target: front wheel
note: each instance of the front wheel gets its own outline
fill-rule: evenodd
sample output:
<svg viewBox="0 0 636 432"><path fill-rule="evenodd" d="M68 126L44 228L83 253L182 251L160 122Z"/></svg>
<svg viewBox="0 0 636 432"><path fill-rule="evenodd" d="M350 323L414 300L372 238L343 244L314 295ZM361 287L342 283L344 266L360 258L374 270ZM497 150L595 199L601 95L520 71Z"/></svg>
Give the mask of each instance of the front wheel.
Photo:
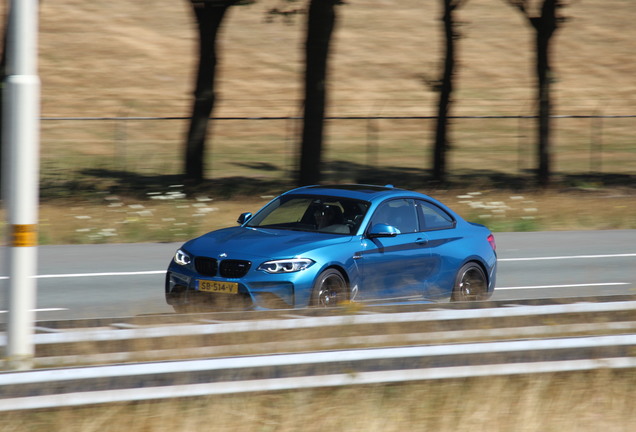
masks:
<svg viewBox="0 0 636 432"><path fill-rule="evenodd" d="M487 280L486 276L482 268L477 263L467 263L459 270L456 277L455 284L451 298L451 301L471 301L480 300L486 297L488 291Z"/></svg>
<svg viewBox="0 0 636 432"><path fill-rule="evenodd" d="M347 283L342 274L338 271L334 269L327 269L319 275L314 284L311 297L310 304L311 307L334 307L348 299L348 288Z"/></svg>

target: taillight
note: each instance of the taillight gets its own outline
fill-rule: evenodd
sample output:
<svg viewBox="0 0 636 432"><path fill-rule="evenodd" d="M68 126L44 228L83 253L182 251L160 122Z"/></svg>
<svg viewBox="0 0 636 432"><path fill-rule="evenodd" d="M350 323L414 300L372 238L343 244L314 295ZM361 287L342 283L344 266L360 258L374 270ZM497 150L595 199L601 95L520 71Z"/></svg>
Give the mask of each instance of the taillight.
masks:
<svg viewBox="0 0 636 432"><path fill-rule="evenodd" d="M489 243L493 250L494 251L496 251L496 245L495 238L493 234L490 234L487 238L488 243Z"/></svg>

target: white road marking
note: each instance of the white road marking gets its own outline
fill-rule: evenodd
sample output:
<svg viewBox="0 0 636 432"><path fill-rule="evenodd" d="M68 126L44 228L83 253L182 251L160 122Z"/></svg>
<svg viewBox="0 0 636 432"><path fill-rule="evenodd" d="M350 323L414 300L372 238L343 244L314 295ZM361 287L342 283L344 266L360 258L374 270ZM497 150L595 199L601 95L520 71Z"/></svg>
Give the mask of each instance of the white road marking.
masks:
<svg viewBox="0 0 636 432"><path fill-rule="evenodd" d="M91 273L80 273L58 274L52 274L38 275L34 277L37 279L43 279L66 278L95 277L122 276L141 276L148 275L165 274L167 270L156 270L154 271L145 271L123 272L113 272ZM9 278L8 276L0 276L0 280L5 280Z"/></svg>
<svg viewBox="0 0 636 432"><path fill-rule="evenodd" d="M42 309L36 309L32 311L37 312L49 312L62 311L66 311L70 309L64 308L44 308ZM0 310L0 314L4 314L9 312L5 310Z"/></svg>
<svg viewBox="0 0 636 432"><path fill-rule="evenodd" d="M96 277L138 276L157 275L165 274L167 270L153 270L151 271L108 272L88 273L45 274L35 276L35 278L40 279L69 278ZM636 257L636 253L629 253L625 254L584 255L564 256L542 257L510 258L499 258L497 262L531 261L552 260L587 259L610 258L615 258ZM498 288L499 289L515 289L564 287L575 286L596 286L618 284L627 284L625 283L608 283L610 284L600 283L602 284L580 285L559 285L549 286ZM7 280L9 276L0 276L0 280Z"/></svg>
<svg viewBox="0 0 636 432"><path fill-rule="evenodd" d="M35 276L36 279L74 278L93 277L141 276L165 274L167 270L156 270L152 271L109 272L91 273L48 274ZM568 256L538 257L514 258L499 258L498 262L530 261L553 260L588 259L636 257L636 253L629 253L625 254L582 255ZM511 290L538 289L570 288L589 287L597 286L601 287L608 286L619 286L630 285L630 283L624 282L607 282L603 283L576 284L556 285L527 286L509 287L496 287L496 291ZM63 308L46 308L33 310L36 312L43 312L64 311L69 309ZM0 276L0 280L8 280L9 276ZM4 310L0 310L0 314L5 314L9 311Z"/></svg>
<svg viewBox="0 0 636 432"><path fill-rule="evenodd" d="M503 290L511 290L534 289L564 288L588 287L597 286L615 286L630 285L630 283L624 282L608 282L604 283L602 282L600 283L577 284L555 285L531 286L507 287L496 287L495 292Z"/></svg>
<svg viewBox="0 0 636 432"><path fill-rule="evenodd" d="M86 273L64 274L55 274L41 275L35 277L37 278L47 279L50 278L63 278L86 277L91 277L114 276L135 276L146 275L165 274L167 270L157 270L155 271L144 271L122 272L114 272L92 273Z"/></svg>
<svg viewBox="0 0 636 432"><path fill-rule="evenodd" d="M587 255L565 256L541 257L512 258L502 258L498 259L498 262L525 261L555 260L576 259L587 259L610 258L636 257L636 253L629 253L627 254L615 254L593 255Z"/></svg>

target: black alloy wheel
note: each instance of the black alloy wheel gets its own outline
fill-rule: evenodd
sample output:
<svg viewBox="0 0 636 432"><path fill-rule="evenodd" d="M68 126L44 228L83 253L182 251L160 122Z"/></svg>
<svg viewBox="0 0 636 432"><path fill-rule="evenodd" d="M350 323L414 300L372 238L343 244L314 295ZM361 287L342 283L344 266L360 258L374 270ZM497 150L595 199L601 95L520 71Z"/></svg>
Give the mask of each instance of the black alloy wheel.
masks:
<svg viewBox="0 0 636 432"><path fill-rule="evenodd" d="M488 289L486 276L481 266L473 262L470 262L461 267L457 274L453 291L451 301L471 301L480 300L486 297Z"/></svg>
<svg viewBox="0 0 636 432"><path fill-rule="evenodd" d="M334 269L327 269L319 275L314 284L311 297L310 306L315 307L334 307L348 299L348 288L347 283L342 274L338 271Z"/></svg>

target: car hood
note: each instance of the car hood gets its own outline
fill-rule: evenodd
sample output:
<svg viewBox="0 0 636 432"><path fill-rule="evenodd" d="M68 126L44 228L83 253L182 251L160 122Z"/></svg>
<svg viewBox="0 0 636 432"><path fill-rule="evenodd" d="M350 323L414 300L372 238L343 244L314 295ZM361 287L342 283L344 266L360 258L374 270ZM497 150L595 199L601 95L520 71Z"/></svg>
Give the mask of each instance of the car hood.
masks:
<svg viewBox="0 0 636 432"><path fill-rule="evenodd" d="M298 256L317 248L350 242L353 237L333 234L273 229L250 228L244 227L233 227L211 232L185 243L184 248L189 252L198 256L216 256L222 253L227 254L228 258L241 259L241 257L286 258Z"/></svg>

